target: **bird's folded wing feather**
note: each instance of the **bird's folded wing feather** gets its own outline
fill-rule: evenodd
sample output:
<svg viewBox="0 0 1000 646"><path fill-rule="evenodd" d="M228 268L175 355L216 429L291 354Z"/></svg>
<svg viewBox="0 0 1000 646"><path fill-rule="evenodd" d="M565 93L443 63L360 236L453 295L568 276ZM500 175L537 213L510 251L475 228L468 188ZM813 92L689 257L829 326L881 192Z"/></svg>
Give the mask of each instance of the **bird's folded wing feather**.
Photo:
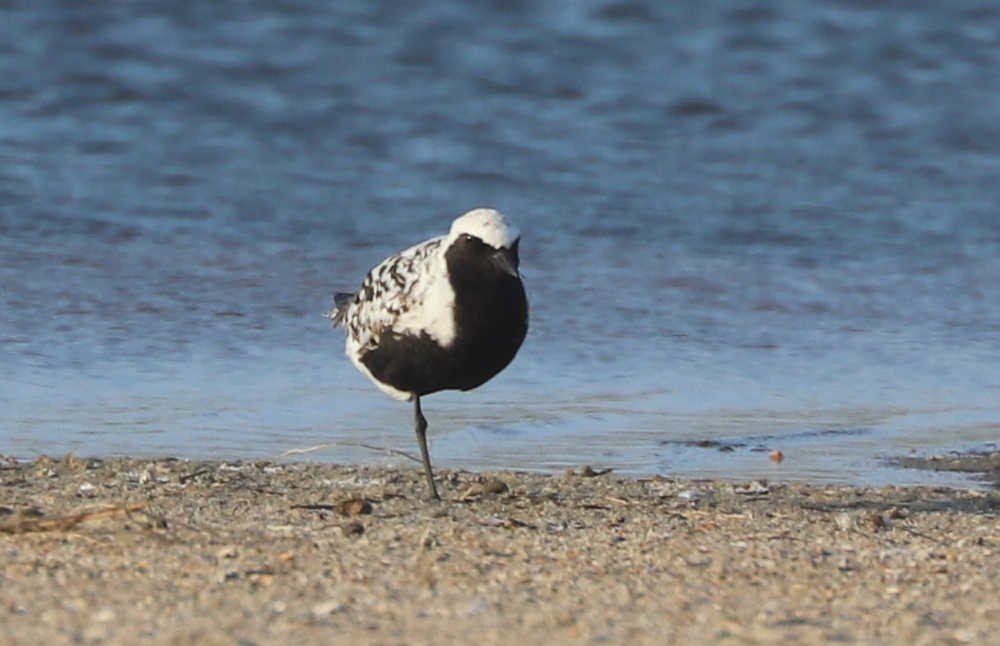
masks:
<svg viewBox="0 0 1000 646"><path fill-rule="evenodd" d="M335 310L331 314L335 324L343 324L355 345L360 348L377 344L383 333L392 330L398 319L420 303L423 293L439 271L437 263L441 262L439 250L444 238L438 237L416 245L388 258L373 268L366 276L357 292L346 299L337 299Z"/></svg>

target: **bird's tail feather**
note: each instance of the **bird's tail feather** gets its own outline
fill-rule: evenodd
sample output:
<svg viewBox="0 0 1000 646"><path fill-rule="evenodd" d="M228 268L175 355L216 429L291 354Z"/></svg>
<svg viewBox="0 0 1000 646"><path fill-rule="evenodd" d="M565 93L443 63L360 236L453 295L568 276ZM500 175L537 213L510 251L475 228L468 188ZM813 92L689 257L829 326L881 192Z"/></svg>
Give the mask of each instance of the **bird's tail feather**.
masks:
<svg viewBox="0 0 1000 646"><path fill-rule="evenodd" d="M343 325L347 310L354 296L354 293L347 293L339 292L334 295L334 303L333 308L328 311L325 315L327 318L331 319L334 326Z"/></svg>

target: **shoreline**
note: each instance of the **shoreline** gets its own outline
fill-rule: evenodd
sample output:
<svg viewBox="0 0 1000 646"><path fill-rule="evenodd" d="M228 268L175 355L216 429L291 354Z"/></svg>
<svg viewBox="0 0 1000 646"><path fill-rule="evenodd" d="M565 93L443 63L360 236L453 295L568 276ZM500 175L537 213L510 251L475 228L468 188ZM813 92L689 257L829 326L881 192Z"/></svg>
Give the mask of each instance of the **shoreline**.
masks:
<svg viewBox="0 0 1000 646"><path fill-rule="evenodd" d="M1000 610L1000 491L923 487L815 485L660 477L631 478L585 469L559 474L438 470L442 503L427 502L420 468L333 465L307 462L225 461L71 457L0 464L0 546L6 563L0 577L0 616L11 643L329 643L332 639L365 643L454 643L474 635L484 643L538 644L559 641L634 643L874 642L891 644L984 643L991 639Z"/></svg>
<svg viewBox="0 0 1000 646"><path fill-rule="evenodd" d="M971 476L973 480L983 482L985 486L991 486L996 489L1000 489L1000 450L981 449L962 452L955 451L927 456L905 456L888 459L889 464L910 469L917 469L963 473Z"/></svg>

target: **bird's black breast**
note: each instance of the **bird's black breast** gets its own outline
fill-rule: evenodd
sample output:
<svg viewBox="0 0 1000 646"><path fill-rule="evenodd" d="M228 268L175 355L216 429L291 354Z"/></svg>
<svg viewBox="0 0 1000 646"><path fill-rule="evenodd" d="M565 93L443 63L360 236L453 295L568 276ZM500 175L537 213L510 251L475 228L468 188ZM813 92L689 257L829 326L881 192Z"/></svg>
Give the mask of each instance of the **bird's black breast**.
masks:
<svg viewBox="0 0 1000 646"><path fill-rule="evenodd" d="M496 251L474 239L454 244L446 254L450 280L455 293L456 336L453 346L460 359L455 375L455 388L466 390L477 387L497 374L512 361L526 336L528 323L528 306L523 285L519 277L501 270L489 257ZM517 263L516 246L512 252L515 268Z"/></svg>
<svg viewBox="0 0 1000 646"><path fill-rule="evenodd" d="M457 368L455 356L426 333L418 335L391 333L383 335L377 346L361 355L360 360L377 380L401 391L421 395L452 388L453 375Z"/></svg>
<svg viewBox="0 0 1000 646"><path fill-rule="evenodd" d="M469 390L482 384L497 374L512 361L527 334L528 308L524 287L520 279L501 270L489 259L493 249L476 240L455 242L445 255L448 271L448 277L455 294L454 313L456 334L451 344L444 348L427 334L391 334L383 336L377 347L365 353L360 360L378 380L402 391L423 395L446 389ZM515 248L513 258L517 261Z"/></svg>

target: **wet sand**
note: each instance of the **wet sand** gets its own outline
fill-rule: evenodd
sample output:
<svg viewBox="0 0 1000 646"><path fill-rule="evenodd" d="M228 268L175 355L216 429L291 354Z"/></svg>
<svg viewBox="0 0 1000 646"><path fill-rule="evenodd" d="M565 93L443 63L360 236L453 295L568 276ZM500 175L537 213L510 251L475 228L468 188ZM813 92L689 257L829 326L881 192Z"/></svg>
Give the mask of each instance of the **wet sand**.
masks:
<svg viewBox="0 0 1000 646"><path fill-rule="evenodd" d="M974 479L981 480L992 484L993 488L1000 488L1000 450L981 450L965 452L953 452L939 455L923 456L908 456L893 458L887 461L891 464L908 468L941 471L946 471L973 474Z"/></svg>
<svg viewBox="0 0 1000 646"><path fill-rule="evenodd" d="M1000 609L1000 491L788 485L662 478L628 479L584 469L562 475L439 471L443 503L428 503L420 470L293 463L70 458L0 465L0 622L2 643L175 644L370 643L374 644L513 643L784 643L979 644L994 640Z"/></svg>

